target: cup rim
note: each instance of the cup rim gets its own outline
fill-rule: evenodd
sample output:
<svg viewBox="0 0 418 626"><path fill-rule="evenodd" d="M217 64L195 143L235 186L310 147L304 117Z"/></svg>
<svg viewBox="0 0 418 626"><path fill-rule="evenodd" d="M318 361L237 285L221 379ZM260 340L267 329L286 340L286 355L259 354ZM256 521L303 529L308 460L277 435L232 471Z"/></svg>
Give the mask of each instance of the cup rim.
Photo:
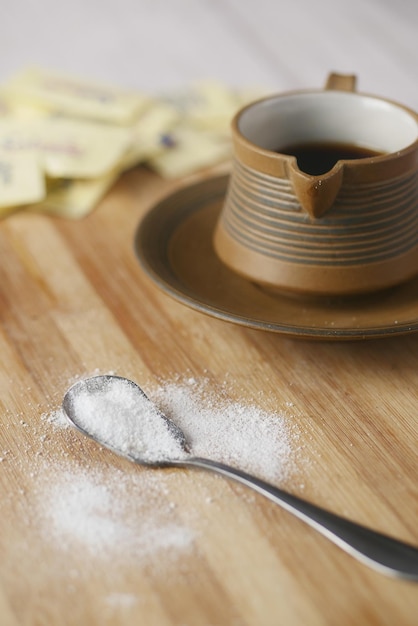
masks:
<svg viewBox="0 0 418 626"><path fill-rule="evenodd" d="M269 159L280 160L294 161L295 157L284 153L276 152L261 146L247 138L242 132L239 127L239 122L244 113L250 109L261 105L266 102L274 100L280 100L288 97L315 94L341 94L344 96L360 97L369 98L379 102L384 102L405 112L418 123L418 113L411 108L395 100L366 92L352 91L346 91L334 89L318 88L316 89L308 89L292 90L268 95L257 99L242 107L234 116L231 121L231 128L233 136L243 145L248 149L252 150ZM363 164L372 163L380 163L407 155L414 151L418 146L418 133L416 138L413 142L398 150L385 153L381 155L347 160L341 159L340 162L348 165L353 164L357 164L360 159Z"/></svg>

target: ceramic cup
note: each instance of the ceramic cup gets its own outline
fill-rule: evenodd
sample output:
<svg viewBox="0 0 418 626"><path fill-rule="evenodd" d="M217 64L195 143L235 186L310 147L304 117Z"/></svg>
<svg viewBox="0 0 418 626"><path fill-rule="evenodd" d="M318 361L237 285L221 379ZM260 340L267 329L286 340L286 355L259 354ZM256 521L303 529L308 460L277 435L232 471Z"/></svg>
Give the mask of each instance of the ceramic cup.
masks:
<svg viewBox="0 0 418 626"><path fill-rule="evenodd" d="M252 281L270 288L307 294L353 294L378 290L406 281L418 272L418 115L396 102L355 92L355 77L330 74L325 89L287 93L260 100L242 109L233 120L234 161L225 202L214 235L215 250L222 261L231 269ZM296 156L288 154L289 148L303 146L318 149L342 146L371 151L360 157L342 158L327 171L313 174L301 168Z"/></svg>

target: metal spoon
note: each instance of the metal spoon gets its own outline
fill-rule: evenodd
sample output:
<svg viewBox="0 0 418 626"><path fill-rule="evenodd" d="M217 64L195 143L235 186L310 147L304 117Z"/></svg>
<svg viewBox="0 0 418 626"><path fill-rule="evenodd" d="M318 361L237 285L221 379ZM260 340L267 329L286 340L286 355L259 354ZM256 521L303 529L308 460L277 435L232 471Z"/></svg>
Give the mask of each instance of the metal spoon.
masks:
<svg viewBox="0 0 418 626"><path fill-rule="evenodd" d="M411 580L418 580L418 548L377 532L332 513L263 481L240 470L212 460L194 457L190 454L184 434L176 424L155 407L136 383L124 378L106 375L79 381L68 390L63 400L63 409L70 422L84 434L96 440L101 444L139 464L163 467L192 467L213 471L239 482L262 494L312 527L355 558L382 573ZM130 385L128 391L138 393L138 401L144 403L144 399L158 411L157 416L164 420L171 434L183 451L181 458L169 459L164 458L151 460L147 457L125 453L115 448L109 441L103 440L87 430L77 411L77 400L82 395L92 397L110 384L119 382Z"/></svg>

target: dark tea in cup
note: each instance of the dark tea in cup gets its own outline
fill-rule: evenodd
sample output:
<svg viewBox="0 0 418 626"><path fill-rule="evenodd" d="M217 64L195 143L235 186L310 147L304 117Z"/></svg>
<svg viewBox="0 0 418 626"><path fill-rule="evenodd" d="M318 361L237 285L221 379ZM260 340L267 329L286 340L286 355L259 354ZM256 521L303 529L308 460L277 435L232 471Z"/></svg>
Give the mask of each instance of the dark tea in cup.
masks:
<svg viewBox="0 0 418 626"><path fill-rule="evenodd" d="M332 169L337 162L341 160L348 160L359 159L382 156L383 152L355 144L336 142L306 142L284 147L276 150L277 153L286 154L296 157L299 169L308 174L315 176L324 174Z"/></svg>

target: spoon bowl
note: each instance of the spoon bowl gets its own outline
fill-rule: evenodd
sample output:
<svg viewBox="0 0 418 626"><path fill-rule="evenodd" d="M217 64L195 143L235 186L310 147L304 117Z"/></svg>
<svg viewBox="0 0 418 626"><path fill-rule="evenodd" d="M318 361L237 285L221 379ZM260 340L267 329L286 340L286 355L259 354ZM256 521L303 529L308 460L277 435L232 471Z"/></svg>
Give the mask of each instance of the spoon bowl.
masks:
<svg viewBox="0 0 418 626"><path fill-rule="evenodd" d="M182 458L189 453L189 448L183 431L169 418L160 411L156 405L152 403L140 387L133 380L113 375L101 375L80 380L70 387L64 397L62 405L65 414L73 426L81 432L117 454L137 463L145 465L156 466L166 465Z"/></svg>
<svg viewBox="0 0 418 626"><path fill-rule="evenodd" d="M297 517L360 561L384 574L418 581L418 548L385 535L344 518L306 501L243 471L213 460L193 456L182 430L153 404L138 385L132 381L118 376L104 375L78 381L66 393L63 400L63 410L72 425L84 434L116 453L138 464L157 467L192 467L212 471L250 487Z"/></svg>

